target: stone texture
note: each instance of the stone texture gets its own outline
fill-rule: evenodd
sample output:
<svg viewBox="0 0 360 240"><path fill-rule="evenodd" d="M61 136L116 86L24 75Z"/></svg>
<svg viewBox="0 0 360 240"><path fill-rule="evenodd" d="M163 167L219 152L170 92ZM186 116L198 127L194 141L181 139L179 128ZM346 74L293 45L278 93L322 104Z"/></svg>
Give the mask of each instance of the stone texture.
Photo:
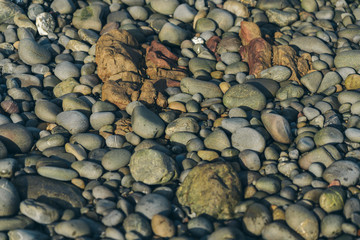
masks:
<svg viewBox="0 0 360 240"><path fill-rule="evenodd" d="M145 183L150 185L159 184L163 184L177 178L178 172L176 164L174 160L170 157L164 153L157 150L151 149L141 149L143 150L136 151L131 157L129 166L131 174L136 181L141 181Z"/></svg>
<svg viewBox="0 0 360 240"><path fill-rule="evenodd" d="M31 148L33 144L33 137L29 130L27 129L23 126L19 124L12 123L8 123L6 124L0 125L0 139L4 144L6 147L8 152L13 153L24 153L28 152Z"/></svg>
<svg viewBox="0 0 360 240"><path fill-rule="evenodd" d="M234 209L236 205L242 198L242 192L241 183L234 169L228 163L209 163L196 166L189 173L179 188L176 194L180 204L188 206L197 214L207 214L218 219L230 219L234 217Z"/></svg>
<svg viewBox="0 0 360 240"><path fill-rule="evenodd" d="M120 80L139 83L141 80L141 71L143 62L142 53L139 49L139 44L135 38L127 31L114 29L100 37L96 45L96 63L98 67L97 70L100 79L105 82L109 80Z"/></svg>

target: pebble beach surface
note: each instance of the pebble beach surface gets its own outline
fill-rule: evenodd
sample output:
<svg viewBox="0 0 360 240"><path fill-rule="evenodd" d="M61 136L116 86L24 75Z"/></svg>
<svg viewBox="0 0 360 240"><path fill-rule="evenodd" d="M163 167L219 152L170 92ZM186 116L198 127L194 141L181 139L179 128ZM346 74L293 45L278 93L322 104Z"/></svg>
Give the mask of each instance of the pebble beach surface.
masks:
<svg viewBox="0 0 360 240"><path fill-rule="evenodd" d="M0 239L23 240L38 239L169 239L174 240L277 239L358 239L360 227L360 50L360 2L355 0L84 0L0 0Z"/></svg>

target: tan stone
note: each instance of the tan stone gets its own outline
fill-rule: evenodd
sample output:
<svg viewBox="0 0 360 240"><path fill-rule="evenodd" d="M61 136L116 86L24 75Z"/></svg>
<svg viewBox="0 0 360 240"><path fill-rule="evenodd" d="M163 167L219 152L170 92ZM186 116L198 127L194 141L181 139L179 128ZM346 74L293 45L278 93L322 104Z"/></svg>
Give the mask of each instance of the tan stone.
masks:
<svg viewBox="0 0 360 240"><path fill-rule="evenodd" d="M347 77L345 80L345 88L348 90L355 90L359 88L360 88L360 75L358 74L352 74L348 76Z"/></svg>

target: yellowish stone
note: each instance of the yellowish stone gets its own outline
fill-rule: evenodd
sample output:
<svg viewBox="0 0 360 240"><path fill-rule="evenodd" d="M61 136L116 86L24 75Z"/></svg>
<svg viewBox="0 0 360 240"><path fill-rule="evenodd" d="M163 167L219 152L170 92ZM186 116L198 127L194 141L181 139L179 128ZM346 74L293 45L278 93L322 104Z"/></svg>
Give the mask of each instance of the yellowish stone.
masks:
<svg viewBox="0 0 360 240"><path fill-rule="evenodd" d="M176 110L183 112L186 112L186 108L184 104L180 102L171 102L168 106L169 109Z"/></svg>
<svg viewBox="0 0 360 240"><path fill-rule="evenodd" d="M203 160L208 161L212 161L218 158L219 158L219 154L215 151L209 150L199 150L197 153L199 157Z"/></svg>
<svg viewBox="0 0 360 240"><path fill-rule="evenodd" d="M352 74L348 76L345 80L345 88L348 90L354 90L360 88L360 75L358 74Z"/></svg>
<svg viewBox="0 0 360 240"><path fill-rule="evenodd" d="M222 78L224 74L224 72L222 71L214 71L212 72L211 73L211 77L215 79L222 79Z"/></svg>
<svg viewBox="0 0 360 240"><path fill-rule="evenodd" d="M223 93L226 93L231 86L230 83L226 82L221 82L219 85L220 88Z"/></svg>

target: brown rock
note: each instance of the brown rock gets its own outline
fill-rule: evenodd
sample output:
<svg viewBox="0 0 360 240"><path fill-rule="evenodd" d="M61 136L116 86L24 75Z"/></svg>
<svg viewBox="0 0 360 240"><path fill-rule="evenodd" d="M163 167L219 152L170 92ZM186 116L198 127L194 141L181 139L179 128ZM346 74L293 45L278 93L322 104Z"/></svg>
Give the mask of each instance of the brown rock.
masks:
<svg viewBox="0 0 360 240"><path fill-rule="evenodd" d="M146 68L146 73L149 77L149 78L154 80L167 79L180 80L188 75L185 69L178 67L177 63L178 57L174 54L166 47L162 44L154 40L151 44L146 50L146 57L145 57L147 69Z"/></svg>
<svg viewBox="0 0 360 240"><path fill-rule="evenodd" d="M239 35L244 46L248 45L251 41L257 38L261 38L261 33L260 29L256 23L252 22L242 21L241 23L241 27Z"/></svg>
<svg viewBox="0 0 360 240"><path fill-rule="evenodd" d="M209 50L213 53L214 53L215 57L216 57L217 61L220 61L220 55L216 52L218 44L219 44L221 40L220 37L216 36L212 36L211 38L206 41L206 45Z"/></svg>
<svg viewBox="0 0 360 240"><path fill-rule="evenodd" d="M122 110L124 110L129 103L131 102L130 97L134 91L138 88L137 84L128 82L120 82L122 81L117 82L110 80L106 82L105 82L103 86L102 87L102 101L108 101L114 104Z"/></svg>
<svg viewBox="0 0 360 240"><path fill-rule="evenodd" d="M148 68L158 68L171 69L177 66L176 62L177 64L178 57L174 54L166 47L162 44L154 40L155 41L152 41L150 46L146 49L146 64Z"/></svg>
<svg viewBox="0 0 360 240"><path fill-rule="evenodd" d="M140 91L141 91L138 101L139 101L145 104L146 105L151 105L155 104L157 93L152 82L148 80L146 80L143 84Z"/></svg>
<svg viewBox="0 0 360 240"><path fill-rule="evenodd" d="M176 231L174 224L170 219L164 216L157 214L153 216L153 217L151 220L151 226L154 233L156 235L160 237L172 237L175 235Z"/></svg>
<svg viewBox="0 0 360 240"><path fill-rule="evenodd" d="M124 30L113 29L100 37L96 45L96 62L98 66L98 74L102 81L115 80L120 80L134 82L141 82L141 71L143 64L142 52L138 49L139 45L135 38L128 32Z"/></svg>
<svg viewBox="0 0 360 240"><path fill-rule="evenodd" d="M148 75L150 79L158 80L165 79L170 79L179 81L184 78L188 76L188 75L185 70L180 69L176 69L170 70L159 68L147 68L146 70L146 74Z"/></svg>
<svg viewBox="0 0 360 240"><path fill-rule="evenodd" d="M273 51L273 65L280 65L289 67L291 69L292 73L290 80L297 81L299 84L300 82L299 78L306 74L311 68L311 57L310 55L305 53L300 57L296 56L296 51L291 47L286 45L283 45L279 46L274 46L272 47Z"/></svg>
<svg viewBox="0 0 360 240"><path fill-rule="evenodd" d="M239 51L241 45L241 41L239 38L231 36L230 36L222 38L222 39L219 43L217 47L217 53L222 54L220 53L229 52L235 52Z"/></svg>
<svg viewBox="0 0 360 240"><path fill-rule="evenodd" d="M114 133L118 135L120 135L124 136L126 133L131 132L132 132L131 121L130 117L129 119L127 119L123 118L115 122L115 124L116 128Z"/></svg>
<svg viewBox="0 0 360 240"><path fill-rule="evenodd" d="M271 67L271 59L272 55L271 46L267 41L262 38L255 38L246 46L241 47L240 49L240 53L244 61L248 62L249 68L249 74L257 75L259 73L263 70L268 68Z"/></svg>

